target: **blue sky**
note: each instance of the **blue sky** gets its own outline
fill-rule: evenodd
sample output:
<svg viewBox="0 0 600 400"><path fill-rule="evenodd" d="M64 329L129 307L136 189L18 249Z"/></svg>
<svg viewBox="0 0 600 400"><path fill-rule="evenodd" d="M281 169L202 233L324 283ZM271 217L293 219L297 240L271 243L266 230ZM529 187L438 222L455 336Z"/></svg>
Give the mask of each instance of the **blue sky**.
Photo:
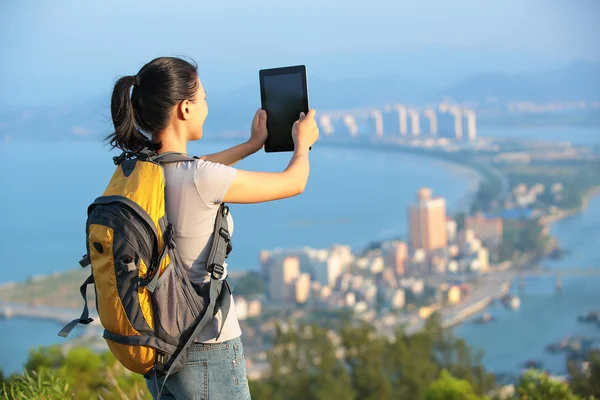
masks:
<svg viewBox="0 0 600 400"><path fill-rule="evenodd" d="M255 78L258 69L265 66L296 64L342 54L361 54L369 51L390 52L410 52L425 48L454 47L475 51L496 52L565 61L576 59L600 60L600 1L510 0L491 2L464 0L415 1L371 0L321 0L137 1L111 0L94 1L0 0L0 88L15 104L56 99L106 91L117 76L135 73L143 63L159 55L189 55L198 61L203 78L224 90ZM341 71L319 70L325 78L350 77L366 73L365 68L355 70L349 65ZM379 71L374 65L373 75Z"/></svg>

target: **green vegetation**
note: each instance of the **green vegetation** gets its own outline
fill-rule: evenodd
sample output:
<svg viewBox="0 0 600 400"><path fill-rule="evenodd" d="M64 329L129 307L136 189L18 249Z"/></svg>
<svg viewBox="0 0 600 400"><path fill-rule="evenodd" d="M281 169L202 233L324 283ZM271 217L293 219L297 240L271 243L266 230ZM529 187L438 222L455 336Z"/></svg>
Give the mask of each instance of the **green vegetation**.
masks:
<svg viewBox="0 0 600 400"><path fill-rule="evenodd" d="M455 379L448 371L442 370L440 378L434 381L426 392L424 399L427 400L480 400L487 399L487 397L479 397L474 391L470 383L466 380Z"/></svg>
<svg viewBox="0 0 600 400"><path fill-rule="evenodd" d="M519 184L524 184L530 187L538 183L544 185L546 191L538 197L536 206L542 208L554 205L564 210L575 210L581 208L585 197L591 189L600 186L600 160L569 160L567 161L540 161L525 165L517 165L505 166L501 169L508 177L513 187ZM550 190L554 183L561 183L563 187L562 193L556 197Z"/></svg>
<svg viewBox="0 0 600 400"><path fill-rule="evenodd" d="M402 330L397 330L393 341L377 336L373 327L364 324L346 325L337 338L327 334L327 330L316 325L304 325L295 329L279 330L273 348L268 357L272 370L271 375L264 380L251 383L253 396L263 400L296 399L370 399L375 400L398 399L422 399L439 394L441 385L448 380L441 375L444 370L467 383L467 390L479 394L484 394L495 386L493 376L485 372L480 362L482 356L473 352L462 339L455 338L447 331L441 330L439 315L434 314L423 331L410 336L405 335ZM443 383L432 386L440 376Z"/></svg>
<svg viewBox="0 0 600 400"><path fill-rule="evenodd" d="M7 285L0 287L0 301L15 303L42 305L49 307L71 308L79 308L82 304L81 295L78 290L83 281L91 274L89 269L78 268L39 279L31 277L24 282L9 286ZM90 303L90 307L94 308L95 300L93 293L88 292L88 300Z"/></svg>
<svg viewBox="0 0 600 400"><path fill-rule="evenodd" d="M16 377L7 383L3 383L0 392L5 398L22 400L39 399L68 399L73 397L70 391L70 387L68 383L48 372L34 373L25 372L23 375Z"/></svg>
<svg viewBox="0 0 600 400"><path fill-rule="evenodd" d="M475 213L479 211L488 212L492 211L498 205L502 191L502 181L498 174L493 172L489 167L474 163L468 163L486 178L480 183L480 184L471 206L471 213Z"/></svg>
<svg viewBox="0 0 600 400"><path fill-rule="evenodd" d="M129 372L118 362L110 352L99 354L93 352L89 349L81 347L75 347L65 353L59 345L31 350L23 375L12 375L0 384L0 398L13 399L47 399L51 400L76 399L93 399L101 397L106 400L115 399L152 399L146 388L143 376Z"/></svg>
<svg viewBox="0 0 600 400"><path fill-rule="evenodd" d="M586 361L588 364L587 372L582 372L575 361L568 362L568 369L572 379L571 387L574 392L589 398L600 399L600 348L591 352L588 356Z"/></svg>
<svg viewBox="0 0 600 400"><path fill-rule="evenodd" d="M537 371L527 371L521 378L517 390L519 399L526 400L540 400L544 399L561 400L578 400L582 398L573 393L566 384L558 381L552 380L545 374Z"/></svg>
<svg viewBox="0 0 600 400"><path fill-rule="evenodd" d="M454 337L450 331L441 329L439 314L433 314L422 331L408 337L400 328L392 340L377 336L373 327L360 323L346 324L336 336L317 324L300 325L294 328L278 329L273 348L268 354L271 372L265 379L250 382L253 399L262 400L328 399L345 400L491 400L490 394L495 388L494 376L486 372L481 365L481 354L473 351L462 339ZM61 400L68 399L150 399L142 376L131 373L122 367L109 352L97 354L86 348L73 348L67 352L57 346L32 350L23 373L4 378L0 372L0 398ZM517 399L591 400L600 393L600 357L593 356L588 372L581 372L571 364L573 383L571 387L535 372L530 372L521 377L516 388Z"/></svg>
<svg viewBox="0 0 600 400"><path fill-rule="evenodd" d="M236 295L244 297L248 299L266 294L266 287L265 280L259 272L253 271L249 271L238 278L232 279L233 289Z"/></svg>
<svg viewBox="0 0 600 400"><path fill-rule="evenodd" d="M499 251L499 261L513 260L525 254L538 255L543 253L547 242L546 238L543 234L543 227L536 218L529 220L504 220L504 227L503 236Z"/></svg>

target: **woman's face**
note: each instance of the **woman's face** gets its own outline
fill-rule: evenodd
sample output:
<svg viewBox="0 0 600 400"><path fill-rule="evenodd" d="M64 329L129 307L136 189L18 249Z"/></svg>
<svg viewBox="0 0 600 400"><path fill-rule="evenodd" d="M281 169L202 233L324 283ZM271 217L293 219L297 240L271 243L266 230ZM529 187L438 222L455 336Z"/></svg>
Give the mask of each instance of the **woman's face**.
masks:
<svg viewBox="0 0 600 400"><path fill-rule="evenodd" d="M198 78L198 88L195 97L189 103L189 108L190 106L187 122L188 124L189 140L197 140L202 138L203 132L203 126L208 114L208 107L206 99L206 93L199 76Z"/></svg>

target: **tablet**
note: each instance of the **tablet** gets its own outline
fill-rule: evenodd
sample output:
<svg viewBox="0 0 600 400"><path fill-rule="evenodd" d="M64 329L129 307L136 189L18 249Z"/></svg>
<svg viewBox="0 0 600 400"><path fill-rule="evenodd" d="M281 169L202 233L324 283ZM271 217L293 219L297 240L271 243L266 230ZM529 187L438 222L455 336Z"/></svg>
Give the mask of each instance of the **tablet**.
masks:
<svg viewBox="0 0 600 400"><path fill-rule="evenodd" d="M265 69L259 71L261 98L262 108L267 112L267 126L268 134L264 148L266 152L275 152L294 151L294 146L292 135L292 125L298 120L300 112L308 113L308 94L306 72L305 65L279 68Z"/></svg>

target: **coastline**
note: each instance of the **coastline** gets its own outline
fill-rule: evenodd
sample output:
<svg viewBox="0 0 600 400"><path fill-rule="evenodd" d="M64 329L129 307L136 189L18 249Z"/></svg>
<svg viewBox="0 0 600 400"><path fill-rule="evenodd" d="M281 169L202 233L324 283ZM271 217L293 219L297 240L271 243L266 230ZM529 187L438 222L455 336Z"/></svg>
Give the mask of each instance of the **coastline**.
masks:
<svg viewBox="0 0 600 400"><path fill-rule="evenodd" d="M567 210L561 210L555 214L544 217L542 222L550 226L562 220L580 213L584 212L587 208L590 202L595 196L600 195L600 185L598 185L589 189L582 199L582 203L580 207L575 209Z"/></svg>
<svg viewBox="0 0 600 400"><path fill-rule="evenodd" d="M446 164L461 176L475 176L475 179L469 179L470 185L467 193L463 197L472 199L477 190L479 184L487 180L488 176L470 162L463 162L458 158L436 151L419 150L402 146L391 146L383 142L365 142L329 141L323 143L324 147L343 147L367 149L378 151L388 151L407 154L411 156L420 158L425 157ZM461 303L454 306L441 306L440 311L450 310L462 307L458 315L454 315L447 323L448 327L457 325L465 322L488 307L498 295L504 291L507 283L510 287L512 277L495 283L494 292L485 298L478 299L475 303L465 304ZM39 306L25 303L8 304L3 302L0 305L0 317L15 317L33 319L42 319L53 320L60 323L64 323L64 316L58 316L60 307L47 307L47 311L41 312ZM600 193L600 186L588 190L579 209L563 211L548 217L544 222L552 224L584 210L592 197ZM9 287L19 286L23 283L7 282L0 285L0 290ZM508 270L502 270L490 271L488 276L513 271L509 268ZM502 179L503 175L498 171L486 165L492 172ZM76 315L80 311L77 307L69 310L69 315ZM7 314L7 307L16 308ZM468 296L464 302L468 302Z"/></svg>
<svg viewBox="0 0 600 400"><path fill-rule="evenodd" d="M600 186L592 188L587 192L582 201L582 206L578 209L563 211L551 216L544 220L544 223L548 224L549 227L567 218L578 214L585 211L587 208L590 200L594 197L600 194ZM481 301L464 311L460 320L452 321L452 323L445 327L456 326L468 321L473 317L485 310L493 303L493 296L489 296L491 297L488 302ZM511 284L509 283L515 278L512 275L511 277L499 285L499 292L506 294L510 289ZM504 271L516 273L512 266L506 269L490 273L499 273ZM504 291L503 287L504 285L508 285Z"/></svg>
<svg viewBox="0 0 600 400"><path fill-rule="evenodd" d="M447 159L435 153L416 151L398 146L391 146L369 141L361 144L349 142L330 141L324 143L324 147L337 148L366 149L377 152L384 151L408 154L408 156L420 159L424 158L440 164L442 168L452 170L452 174L469 181L469 188L461 197L455 208L466 209L477 190L480 183L485 180L486 176L473 166L453 160ZM64 301L57 301L57 304L41 304L29 301L7 301L0 299L0 320L4 318L19 318L33 320L45 320L63 324L68 320L76 317L81 311L80 306L72 306L72 301L68 302L69 306L65 306ZM71 275L78 286L87 275L83 269L74 269L62 272L35 276L32 281L36 282L50 278L60 278L66 274ZM27 282L5 282L0 284L0 294L5 289L18 289L23 287ZM93 310L93 296L88 296L92 312ZM79 303L80 298L77 290L72 290L76 294L75 299ZM363 246L368 246L368 241Z"/></svg>

